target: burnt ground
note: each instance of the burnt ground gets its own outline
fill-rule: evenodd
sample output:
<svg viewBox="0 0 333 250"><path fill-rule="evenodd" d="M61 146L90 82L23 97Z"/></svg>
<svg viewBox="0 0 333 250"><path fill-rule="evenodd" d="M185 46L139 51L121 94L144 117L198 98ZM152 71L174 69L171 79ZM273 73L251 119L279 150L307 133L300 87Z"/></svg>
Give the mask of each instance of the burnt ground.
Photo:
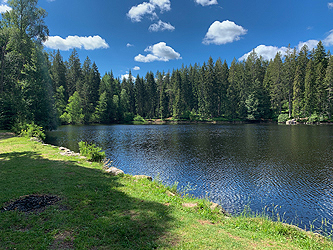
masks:
<svg viewBox="0 0 333 250"><path fill-rule="evenodd" d="M3 207L0 210L0 212L17 210L23 212L28 212L41 211L46 207L52 205L61 200L61 198L57 196L53 195L40 195L32 194L34 195L29 195L21 197L18 199L14 201L8 203Z"/></svg>

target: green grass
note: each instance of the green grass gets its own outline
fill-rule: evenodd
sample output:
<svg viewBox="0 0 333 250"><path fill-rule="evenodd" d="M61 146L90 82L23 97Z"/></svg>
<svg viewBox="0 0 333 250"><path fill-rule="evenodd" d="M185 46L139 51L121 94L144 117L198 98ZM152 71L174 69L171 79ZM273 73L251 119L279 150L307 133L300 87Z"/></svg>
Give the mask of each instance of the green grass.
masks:
<svg viewBox="0 0 333 250"><path fill-rule="evenodd" d="M68 157L60 155L57 148L30 141L25 138L5 136L0 136L0 209L8 202L29 194L48 194L57 195L62 198L60 202L48 207L43 211L26 213L17 211L0 212L0 249L333 249L333 245L330 239L261 217L243 215L232 217L226 217L216 211L211 211L209 201L186 196L170 195L167 190L174 191L176 187L166 187L158 181L138 180L129 175L121 177L113 177L104 172L100 163L91 163L77 156ZM197 203L196 207L184 207L184 203Z"/></svg>

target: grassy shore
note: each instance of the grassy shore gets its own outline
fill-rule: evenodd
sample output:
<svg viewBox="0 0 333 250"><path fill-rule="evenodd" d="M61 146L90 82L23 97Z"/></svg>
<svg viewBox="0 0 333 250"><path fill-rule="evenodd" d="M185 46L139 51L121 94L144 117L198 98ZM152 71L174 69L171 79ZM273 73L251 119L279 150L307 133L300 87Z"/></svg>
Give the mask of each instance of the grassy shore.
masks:
<svg viewBox="0 0 333 250"><path fill-rule="evenodd" d="M333 249L333 244L330 239L287 225L260 217L237 216L233 217L225 216L216 209L211 210L209 201L185 196L173 195L174 190L158 182L145 179L137 179L129 175L112 177L102 169L102 164L89 162L79 156L61 156L58 148L8 134L0 133L0 208L23 196L35 194L42 195L54 195L62 199L54 204L33 212L7 211L0 211L0 249L248 249Z"/></svg>

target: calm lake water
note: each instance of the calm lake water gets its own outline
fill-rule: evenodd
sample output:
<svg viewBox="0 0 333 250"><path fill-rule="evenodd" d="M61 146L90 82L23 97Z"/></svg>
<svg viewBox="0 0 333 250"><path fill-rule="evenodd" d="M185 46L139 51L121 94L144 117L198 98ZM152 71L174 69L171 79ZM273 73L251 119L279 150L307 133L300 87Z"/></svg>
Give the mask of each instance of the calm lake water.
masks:
<svg viewBox="0 0 333 250"><path fill-rule="evenodd" d="M286 221L308 229L313 224L318 231L321 227L323 219L328 221L322 229L328 232L332 232L333 210L333 126L328 125L314 126L290 126L271 124L243 124L241 125L122 125L100 126L67 126L61 127L56 131L49 132L47 142L55 145L67 147L78 152L78 142L82 140L94 143L105 150L107 157L113 160L113 166L121 169L127 174L144 174L159 178L165 183L170 185L177 181L179 188L186 187L189 183L193 190L188 192L198 197L209 196L211 200L218 203L230 213L241 213L247 205L254 211L259 212L275 209Z"/></svg>

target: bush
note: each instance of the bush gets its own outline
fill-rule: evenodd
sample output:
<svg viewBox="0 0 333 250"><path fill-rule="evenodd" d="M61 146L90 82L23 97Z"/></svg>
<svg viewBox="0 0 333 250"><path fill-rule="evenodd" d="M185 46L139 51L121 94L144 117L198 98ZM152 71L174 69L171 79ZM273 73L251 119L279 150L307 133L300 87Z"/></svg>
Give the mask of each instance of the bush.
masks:
<svg viewBox="0 0 333 250"><path fill-rule="evenodd" d="M124 121L125 123L129 123L129 122L133 121L134 117L134 114L130 112L125 112L124 115Z"/></svg>
<svg viewBox="0 0 333 250"><path fill-rule="evenodd" d="M80 143L79 141L79 146L80 154L83 156L87 157L87 158L89 161L100 162L105 158L105 152L99 152L103 149L99 147L98 146L97 148L95 144L89 144L86 142L81 141Z"/></svg>
<svg viewBox="0 0 333 250"><path fill-rule="evenodd" d="M317 114L313 114L309 117L308 122L310 123L314 123L319 122L320 119Z"/></svg>
<svg viewBox="0 0 333 250"><path fill-rule="evenodd" d="M284 123L289 119L289 115L287 114L280 114L278 117L278 122L280 123Z"/></svg>
<svg viewBox="0 0 333 250"><path fill-rule="evenodd" d="M42 127L37 125L33 122L30 124L18 124L15 126L13 128L14 133L15 133L21 136L30 138L31 137L35 137L42 140L45 140L45 136L46 138L44 131Z"/></svg>
<svg viewBox="0 0 333 250"><path fill-rule="evenodd" d="M137 122L145 122L144 118L139 115L136 115L133 120Z"/></svg>

